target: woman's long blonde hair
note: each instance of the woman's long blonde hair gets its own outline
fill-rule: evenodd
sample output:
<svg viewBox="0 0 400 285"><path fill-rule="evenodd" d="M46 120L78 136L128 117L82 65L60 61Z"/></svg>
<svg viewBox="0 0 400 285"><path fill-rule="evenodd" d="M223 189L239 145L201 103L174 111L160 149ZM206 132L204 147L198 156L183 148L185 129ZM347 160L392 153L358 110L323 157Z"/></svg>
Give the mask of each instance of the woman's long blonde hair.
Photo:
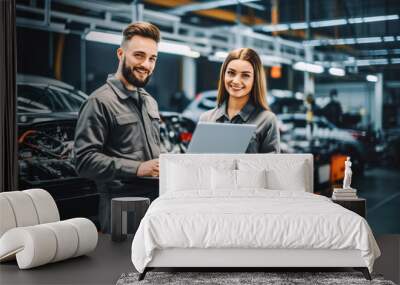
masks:
<svg viewBox="0 0 400 285"><path fill-rule="evenodd" d="M221 68L219 82L218 86L217 103L219 107L220 105L228 99L229 95L225 87L225 73L228 65L230 61L238 59L243 60L250 62L253 67L254 71L254 80L252 89L250 92L250 98L256 106L260 107L266 110L270 110L266 100L266 79L264 69L261 60L256 51L250 48L240 48L230 52L224 62Z"/></svg>

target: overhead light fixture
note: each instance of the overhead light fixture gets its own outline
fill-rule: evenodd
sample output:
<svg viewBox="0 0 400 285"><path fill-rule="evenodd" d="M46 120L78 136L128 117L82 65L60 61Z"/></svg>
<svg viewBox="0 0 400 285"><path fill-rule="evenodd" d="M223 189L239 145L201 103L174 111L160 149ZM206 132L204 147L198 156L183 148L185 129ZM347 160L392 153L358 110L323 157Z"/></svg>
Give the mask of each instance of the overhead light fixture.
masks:
<svg viewBox="0 0 400 285"><path fill-rule="evenodd" d="M277 25L272 25L264 26L262 29L263 31L268 32L273 32L289 30L289 25L287 24L275 24Z"/></svg>
<svg viewBox="0 0 400 285"><path fill-rule="evenodd" d="M374 75L367 75L366 78L367 81L372 82L378 82L378 77Z"/></svg>
<svg viewBox="0 0 400 285"><path fill-rule="evenodd" d="M90 31L90 32L86 34L85 39L89 41L92 41L104 43L116 45L120 45L122 41L122 35L118 34L110 33L95 31Z"/></svg>
<svg viewBox="0 0 400 285"><path fill-rule="evenodd" d="M161 41L159 44L159 52L181 55L190 57L195 58L196 58L200 57L200 53L196 51L193 51L190 46L184 44L171 42Z"/></svg>
<svg viewBox="0 0 400 285"><path fill-rule="evenodd" d="M366 55L381 56L387 55L389 54L389 50L381 49L377 50L362 50L361 49L360 54Z"/></svg>
<svg viewBox="0 0 400 285"><path fill-rule="evenodd" d="M310 26L314 28L324 27L335 26L343 25L347 24L347 20L345 19L335 19L333 20L328 20L318 21L314 21L310 23Z"/></svg>
<svg viewBox="0 0 400 285"><path fill-rule="evenodd" d="M217 51L214 53L214 57L215 56L219 58L224 59L228 56L228 52L224 51Z"/></svg>
<svg viewBox="0 0 400 285"><path fill-rule="evenodd" d="M334 67L330 67L332 68L329 68L329 72L331 75L338 76L344 76L345 74L345 70L341 68Z"/></svg>
<svg viewBox="0 0 400 285"><path fill-rule="evenodd" d="M270 32L288 30L289 28L293 30L302 29L307 29L308 27L315 28L327 27L344 25L349 24L355 24L376 22L396 20L400 19L399 15L395 14L385 15L365 17L359 17L344 19L335 19L316 21L312 21L308 26L307 22L289 23L284 23L272 25L260 25L257 27L266 32Z"/></svg>
<svg viewBox="0 0 400 285"><path fill-rule="evenodd" d="M399 19L399 16L396 14L392 15L386 15L380 16L364 17L363 20L364 23L372 22L385 21L391 20L395 20Z"/></svg>
<svg viewBox="0 0 400 285"><path fill-rule="evenodd" d="M362 66L379 65L385 65L389 63L387 58L380 58L378 59L361 59L356 61L356 65L358 66Z"/></svg>
<svg viewBox="0 0 400 285"><path fill-rule="evenodd" d="M304 62L300 61L301 62L296 62L293 66L294 69L297 70L314 73L322 73L324 70L323 66L311 63Z"/></svg>
<svg viewBox="0 0 400 285"><path fill-rule="evenodd" d="M374 43L378 43L382 41L381 37L365 37L361 38L356 38L356 42L359 44Z"/></svg>
<svg viewBox="0 0 400 285"><path fill-rule="evenodd" d="M400 58L392 58L391 61L392 64L400 64Z"/></svg>
<svg viewBox="0 0 400 285"><path fill-rule="evenodd" d="M192 50L190 46L184 44L172 42L165 41L161 41L158 46L158 51L162 53L167 53L186 56L196 58L200 57L200 52ZM96 31L91 31L85 35L85 39L89 41L93 41L110 44L116 45L120 45L122 41L122 35L120 34L109 33Z"/></svg>
<svg viewBox="0 0 400 285"><path fill-rule="evenodd" d="M395 41L395 37L393 36L387 36L383 37L383 40L386 42L391 42Z"/></svg>
<svg viewBox="0 0 400 285"><path fill-rule="evenodd" d="M348 19L348 23L352 24L356 24L361 23L363 22L363 18L361 17L357 17L359 18L350 18Z"/></svg>
<svg viewBox="0 0 400 285"><path fill-rule="evenodd" d="M296 23L290 24L290 28L293 30L300 29L306 29L308 26L306 22L298 22L300 23Z"/></svg>
<svg viewBox="0 0 400 285"><path fill-rule="evenodd" d="M338 45L343 45L360 44L379 43L383 41L394 41L396 37L392 36L386 36L384 37L369 37L357 38L335 39L325 39L313 40L303 41L303 45L304 44L308 46L317 46ZM397 41L400 41L400 36L396 36Z"/></svg>
<svg viewBox="0 0 400 285"><path fill-rule="evenodd" d="M270 66L274 66L282 64L287 64L289 65L293 62L289 59L278 55L272 55L260 54L260 58L263 64L263 65Z"/></svg>
<svg viewBox="0 0 400 285"><path fill-rule="evenodd" d="M214 53L214 54L209 55L208 58L209 61L218 62L224 62L227 56L228 56L228 52L220 50L215 52Z"/></svg>

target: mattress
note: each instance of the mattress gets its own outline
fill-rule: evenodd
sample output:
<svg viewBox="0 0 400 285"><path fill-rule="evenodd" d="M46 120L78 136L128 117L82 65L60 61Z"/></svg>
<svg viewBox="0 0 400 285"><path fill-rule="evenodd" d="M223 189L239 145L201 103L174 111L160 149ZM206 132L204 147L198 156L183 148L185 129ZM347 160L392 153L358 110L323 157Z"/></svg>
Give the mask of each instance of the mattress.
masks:
<svg viewBox="0 0 400 285"><path fill-rule="evenodd" d="M141 222L132 244L132 261L136 269L141 273L153 258L155 250L178 248L203 249L239 248L252 249L308 249L359 250L366 265L371 273L374 261L379 256L380 252L369 226L364 218L332 202L328 198L310 193L305 192L269 190L263 189L248 189L239 191L222 191L220 196L214 194L209 196L200 194L196 191L172 192L164 194L153 202Z"/></svg>

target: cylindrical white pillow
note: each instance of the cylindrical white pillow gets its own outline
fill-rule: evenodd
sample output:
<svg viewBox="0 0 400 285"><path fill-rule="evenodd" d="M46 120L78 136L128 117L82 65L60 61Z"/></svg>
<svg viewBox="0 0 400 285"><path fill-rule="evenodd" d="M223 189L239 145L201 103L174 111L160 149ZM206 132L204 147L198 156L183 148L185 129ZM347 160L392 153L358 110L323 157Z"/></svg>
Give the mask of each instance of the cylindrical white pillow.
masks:
<svg viewBox="0 0 400 285"><path fill-rule="evenodd" d="M4 197L0 193L0 238L6 232L10 229L14 228L18 225L16 225L16 221L13 210L8 199Z"/></svg>
<svg viewBox="0 0 400 285"><path fill-rule="evenodd" d="M29 195L21 191L12 191L8 192L4 192L0 194L9 201L15 217L17 227L22 227L35 225L39 223L38 216L37 212L32 200Z"/></svg>
<svg viewBox="0 0 400 285"><path fill-rule="evenodd" d="M75 218L69 220L58 222L27 227L18 227L7 231L0 239L0 261L9 260L16 256L17 262L20 269L26 269L35 267L49 263L83 255L95 249L98 239L98 235L96 227L90 220L83 218Z"/></svg>
<svg viewBox="0 0 400 285"><path fill-rule="evenodd" d="M96 248L98 240L98 233L95 225L90 220L83 218L72 218L74 219L65 220L64 222L70 223L76 230L78 234L78 247L76 252L74 256L75 257L82 255L94 250Z"/></svg>
<svg viewBox="0 0 400 285"><path fill-rule="evenodd" d="M38 213L39 224L49 223L59 221L60 219L59 213L55 202L52 196L46 191L42 189L30 189L22 191L22 192L30 196L33 202L36 209L37 215Z"/></svg>
<svg viewBox="0 0 400 285"><path fill-rule="evenodd" d="M51 262L55 262L73 257L78 247L78 234L71 224L64 221L60 221L62 222L57 222L45 224L41 226L46 227L52 230L56 237L57 246L56 253L51 261Z"/></svg>
<svg viewBox="0 0 400 285"><path fill-rule="evenodd" d="M16 255L17 262L20 269L26 269L42 265L51 262L56 253L57 244L56 237L52 230L46 227L42 227L40 224L35 226L14 228L5 233L0 240L0 259L7 259L13 255Z"/></svg>

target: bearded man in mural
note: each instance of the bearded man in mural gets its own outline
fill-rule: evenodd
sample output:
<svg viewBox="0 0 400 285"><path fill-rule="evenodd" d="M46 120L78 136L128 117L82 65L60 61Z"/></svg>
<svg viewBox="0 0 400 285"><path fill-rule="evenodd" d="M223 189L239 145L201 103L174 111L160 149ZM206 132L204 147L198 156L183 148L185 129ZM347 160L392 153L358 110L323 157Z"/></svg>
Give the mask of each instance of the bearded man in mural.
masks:
<svg viewBox="0 0 400 285"><path fill-rule="evenodd" d="M115 74L109 75L105 84L91 94L80 110L75 135L74 151L76 169L80 176L94 180L100 193L99 220L102 232L110 232L110 217L111 199L115 197L130 196L148 197L152 200L158 196L158 183L151 179L143 179L143 177L158 177L159 173L160 135L159 129L160 117L157 103L143 88L148 82L156 65L160 32L156 26L145 22L138 22L129 25L124 29L122 42L117 51L119 62L118 69Z"/></svg>

